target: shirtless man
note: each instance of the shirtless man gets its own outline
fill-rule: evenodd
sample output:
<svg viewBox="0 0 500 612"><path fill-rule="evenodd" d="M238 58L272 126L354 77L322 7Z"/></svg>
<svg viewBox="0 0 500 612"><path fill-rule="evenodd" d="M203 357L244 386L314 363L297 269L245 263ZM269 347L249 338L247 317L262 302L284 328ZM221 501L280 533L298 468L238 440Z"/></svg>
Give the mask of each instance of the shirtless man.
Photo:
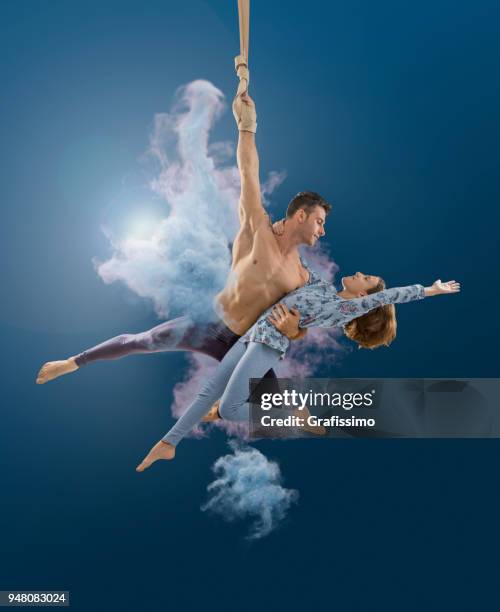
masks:
<svg viewBox="0 0 500 612"><path fill-rule="evenodd" d="M287 294L308 281L309 273L302 263L297 248L300 244L313 245L325 234L324 225L326 216L330 210L330 205L314 192L300 192L289 204L285 221L279 234L275 233L262 204L259 177L259 161L255 143L256 121L255 105L245 89L242 93L238 93L233 104L233 110L239 131L237 161L241 179L241 192L239 204L240 229L233 244L231 273L225 288L215 298L215 309L221 320L207 323L194 322L188 315L165 322L148 331L137 334L123 334L67 359L45 363L37 375L36 384L43 384L93 361L115 359L132 354L181 350L204 353L220 361L241 335L247 331L263 311ZM301 338L305 332L300 332L291 339ZM276 378L272 369L266 377Z"/></svg>
<svg viewBox="0 0 500 612"><path fill-rule="evenodd" d="M306 283L310 275L302 265L297 248L301 244L312 246L325 234L324 223L330 207L319 195L312 192L300 192L289 204L286 221L281 236L274 232L261 201L259 177L259 162L255 141L255 135L252 131L240 130L237 157L241 180L241 193L239 206L240 228L233 244L233 253L232 273L226 286L216 299L223 318L230 329L239 335L244 334L264 310L290 292ZM240 97L244 104L255 114L255 105L247 92Z"/></svg>

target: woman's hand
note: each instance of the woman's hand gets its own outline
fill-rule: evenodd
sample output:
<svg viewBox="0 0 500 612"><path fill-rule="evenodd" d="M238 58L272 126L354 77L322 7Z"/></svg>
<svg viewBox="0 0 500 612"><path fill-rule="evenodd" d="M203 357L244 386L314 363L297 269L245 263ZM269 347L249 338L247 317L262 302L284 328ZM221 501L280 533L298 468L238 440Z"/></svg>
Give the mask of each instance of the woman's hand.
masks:
<svg viewBox="0 0 500 612"><path fill-rule="evenodd" d="M285 219L283 219L276 221L272 226L272 230L274 234L279 236L284 234L284 227Z"/></svg>
<svg viewBox="0 0 500 612"><path fill-rule="evenodd" d="M433 283L432 287L425 287L425 296L432 296L442 294L456 293L460 291L460 284L454 280L448 281L444 283L439 279Z"/></svg>
<svg viewBox="0 0 500 612"><path fill-rule="evenodd" d="M308 330L299 330L300 315L299 311L295 308L288 309L286 305L282 303L278 303L273 309L270 316L266 319L271 323L284 335L291 340L296 340L302 338Z"/></svg>

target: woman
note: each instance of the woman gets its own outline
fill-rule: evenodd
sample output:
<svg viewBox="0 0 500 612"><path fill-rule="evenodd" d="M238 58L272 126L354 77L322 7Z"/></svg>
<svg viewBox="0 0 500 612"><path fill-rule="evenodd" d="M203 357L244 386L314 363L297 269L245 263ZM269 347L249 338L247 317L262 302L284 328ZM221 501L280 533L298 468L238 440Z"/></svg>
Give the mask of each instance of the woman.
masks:
<svg viewBox="0 0 500 612"><path fill-rule="evenodd" d="M395 303L403 303L432 296L460 291L460 285L455 280L442 283L439 279L429 288L418 284L399 288L386 289L382 278L359 272L352 276L342 278L342 290L338 293L333 285L323 280L302 262L309 272L309 281L302 287L288 294L281 303L263 313L250 330L237 341L218 366L214 375L203 387L194 401L165 436L152 449L137 468L140 473L158 459L174 459L177 444L202 418L216 401L221 397L217 415L212 412L208 419L221 418L233 421L247 421L249 416L248 391L249 378L259 379L283 357L290 343L289 339L279 331L287 318L288 309L293 308L302 328L317 326L322 327L343 327L344 333L361 347L372 349L382 345L388 346L396 336Z"/></svg>

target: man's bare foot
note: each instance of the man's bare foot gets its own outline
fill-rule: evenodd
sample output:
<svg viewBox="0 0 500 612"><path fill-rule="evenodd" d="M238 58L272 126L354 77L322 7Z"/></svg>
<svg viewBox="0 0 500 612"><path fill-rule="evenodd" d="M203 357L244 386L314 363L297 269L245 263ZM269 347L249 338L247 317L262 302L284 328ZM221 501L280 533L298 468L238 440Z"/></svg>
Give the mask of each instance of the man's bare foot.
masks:
<svg viewBox="0 0 500 612"><path fill-rule="evenodd" d="M202 418L202 422L212 422L210 421L220 420L219 414L218 413L219 403L220 405L220 400L218 400L212 407L208 413Z"/></svg>
<svg viewBox="0 0 500 612"><path fill-rule="evenodd" d="M137 472L142 472L149 467L158 460L172 460L175 456L175 446L169 443L160 440L149 452L139 465L135 468Z"/></svg>
<svg viewBox="0 0 500 612"><path fill-rule="evenodd" d="M70 372L77 370L79 366L75 363L75 356L65 360L48 362L44 364L37 375L36 384L43 384Z"/></svg>
<svg viewBox="0 0 500 612"><path fill-rule="evenodd" d="M300 410L299 409L295 410L293 414L298 417L304 420L303 422L304 424L299 428L305 431L317 435L324 436L327 432L326 428L322 425L316 425L316 426L308 424L307 420L310 415L309 409L306 407Z"/></svg>

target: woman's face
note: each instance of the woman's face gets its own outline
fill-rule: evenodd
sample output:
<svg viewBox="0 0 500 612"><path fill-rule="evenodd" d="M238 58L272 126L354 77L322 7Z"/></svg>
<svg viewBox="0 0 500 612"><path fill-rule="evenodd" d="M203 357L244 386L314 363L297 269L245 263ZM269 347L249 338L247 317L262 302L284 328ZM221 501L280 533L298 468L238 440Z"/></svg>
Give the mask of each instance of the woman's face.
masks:
<svg viewBox="0 0 500 612"><path fill-rule="evenodd" d="M366 295L370 289L375 288L381 280L380 277L372 275L365 274L361 272L356 272L356 275L344 277L341 280L343 288L353 294L361 296Z"/></svg>

